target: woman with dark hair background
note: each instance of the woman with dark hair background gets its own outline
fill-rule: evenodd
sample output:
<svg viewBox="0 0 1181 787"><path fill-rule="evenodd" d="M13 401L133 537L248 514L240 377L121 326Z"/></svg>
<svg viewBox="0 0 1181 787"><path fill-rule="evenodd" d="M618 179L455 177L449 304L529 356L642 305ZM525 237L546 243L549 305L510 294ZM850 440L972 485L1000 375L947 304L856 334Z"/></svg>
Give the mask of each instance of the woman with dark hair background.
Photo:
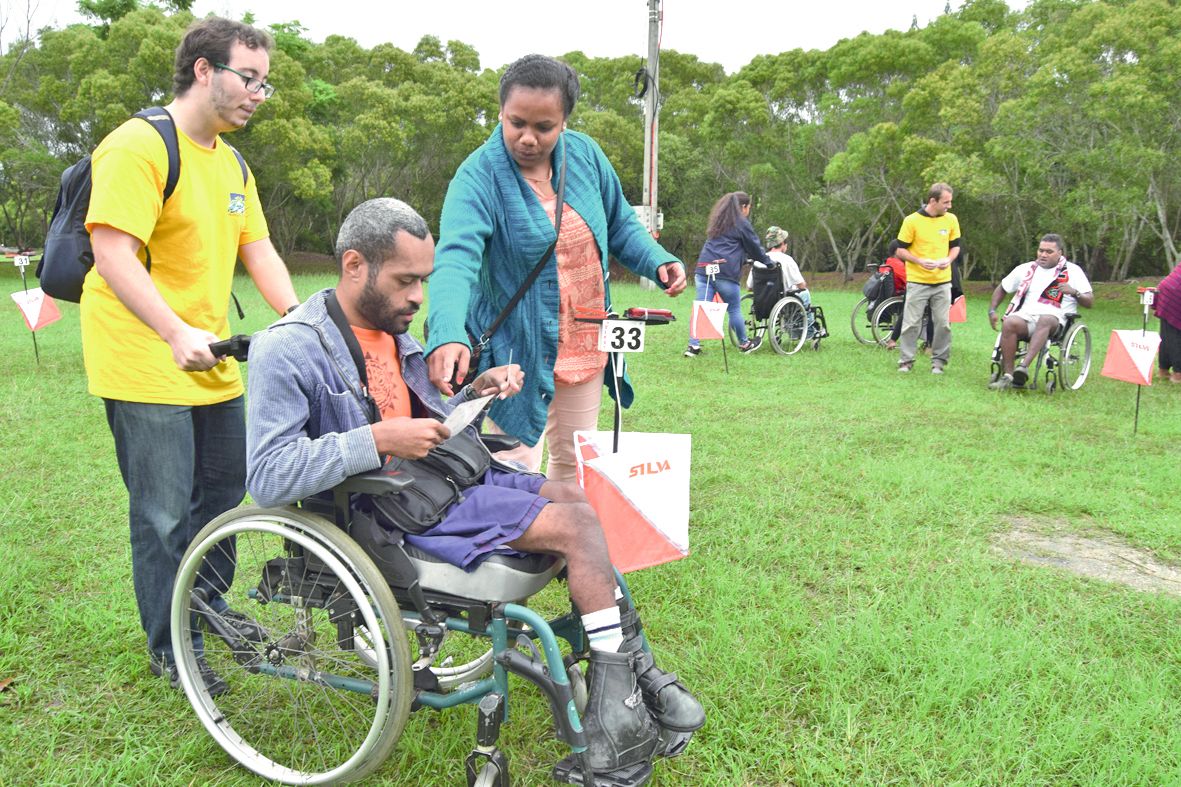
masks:
<svg viewBox="0 0 1181 787"><path fill-rule="evenodd" d="M485 143L463 162L450 184L444 204L430 290L427 349L431 381L445 393L451 394L453 373L462 378L472 360L472 337L481 337L525 281L555 238L557 193L565 166L565 194L560 229L553 254L478 357L478 371L512 362L520 365L526 377L520 395L492 404L489 427L520 439L522 447L499 455L535 471L540 467L543 442L549 445L548 477L557 480L573 480L577 474L572 432L597 429L607 355L597 349L598 324L574 321L578 309L611 310L611 297L607 282L609 254L636 274L656 281L673 297L687 285L683 264L651 237L624 196L618 176L599 146L587 135L564 129L580 93L578 76L569 65L542 55L528 55L509 65L500 82L500 122ZM632 403L633 392L626 375L618 394L624 407Z"/></svg>
<svg viewBox="0 0 1181 787"><path fill-rule="evenodd" d="M726 194L715 203L710 213L707 231L707 239L699 255L696 277L696 300L712 300L716 291L727 304L729 323L739 341L739 350L747 354L759 346L747 336L741 309L740 278L743 264L750 258L769 266L772 264L750 222L751 198L746 192L737 191ZM697 339L691 336L684 355L689 358L700 354L701 348ZM717 263L720 271L713 277L707 276L700 263Z"/></svg>

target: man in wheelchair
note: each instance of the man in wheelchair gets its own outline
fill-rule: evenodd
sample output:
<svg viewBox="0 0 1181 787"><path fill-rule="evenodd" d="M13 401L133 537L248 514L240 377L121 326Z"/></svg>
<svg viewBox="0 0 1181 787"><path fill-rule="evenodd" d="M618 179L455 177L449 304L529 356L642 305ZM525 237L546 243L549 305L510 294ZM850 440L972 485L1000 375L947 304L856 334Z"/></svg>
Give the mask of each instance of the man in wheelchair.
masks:
<svg viewBox="0 0 1181 787"><path fill-rule="evenodd" d="M1006 293L1015 293L1003 318L1000 338L1001 374L989 387L998 390L1025 386L1029 378L1029 364L1037 359L1054 334L1066 325L1067 315L1076 314L1078 305L1089 308L1093 305L1092 287L1084 271L1063 256L1064 244L1060 235L1050 233L1043 236L1038 247L1036 260L1016 266L994 290L988 312L991 328L997 330L997 308ZM1015 366L1018 344L1021 340L1028 341L1027 350L1021 363Z"/></svg>
<svg viewBox="0 0 1181 787"><path fill-rule="evenodd" d="M783 282L781 294L791 293L797 296L809 310L807 314L807 338L812 339L816 333L815 319L811 309L810 293L796 261L787 252L789 232L775 225L767 229L764 240L767 255L773 262L778 263ZM756 261L753 267L765 267ZM752 282L748 282L748 289L753 289ZM751 276L753 282L753 269Z"/></svg>
<svg viewBox="0 0 1181 787"><path fill-rule="evenodd" d="M490 395L511 396L521 389L522 374L516 365L489 369L447 402L430 383L421 345L406 332L424 300L424 286L433 268L434 243L423 218L404 202L382 197L354 208L340 229L335 249L340 271L338 287L318 292L292 313L254 337L250 350L247 432L248 489L259 505L288 505L330 489L352 475L380 468L413 476L415 485L376 509L390 516L382 524L402 528L406 543L469 571L488 555L505 549L558 555L565 560L569 595L580 612L590 645L590 699L583 722L589 738L590 763L597 773L629 767L655 755L661 729L688 733L704 725L704 709L673 674L660 670L642 644L640 620L617 586L600 523L577 483L550 481L538 474L519 472L492 459L470 426L453 435L442 422L459 404Z"/></svg>

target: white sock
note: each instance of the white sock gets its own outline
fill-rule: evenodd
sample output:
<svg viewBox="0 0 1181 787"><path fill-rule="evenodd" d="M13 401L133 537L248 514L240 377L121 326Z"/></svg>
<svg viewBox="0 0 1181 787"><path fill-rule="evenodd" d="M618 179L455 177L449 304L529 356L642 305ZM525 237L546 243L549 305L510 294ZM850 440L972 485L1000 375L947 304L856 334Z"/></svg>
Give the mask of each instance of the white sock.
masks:
<svg viewBox="0 0 1181 787"><path fill-rule="evenodd" d="M613 606L582 615L581 620L588 637L591 649L610 652L617 652L623 643L620 619L620 612L617 606Z"/></svg>

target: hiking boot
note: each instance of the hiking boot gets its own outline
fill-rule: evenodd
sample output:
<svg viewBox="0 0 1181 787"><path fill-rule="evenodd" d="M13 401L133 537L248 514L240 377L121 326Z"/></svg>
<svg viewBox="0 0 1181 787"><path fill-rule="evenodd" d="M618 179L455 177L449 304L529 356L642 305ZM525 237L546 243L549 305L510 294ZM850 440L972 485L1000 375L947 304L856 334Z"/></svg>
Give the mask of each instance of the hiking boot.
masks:
<svg viewBox="0 0 1181 787"><path fill-rule="evenodd" d="M1006 373L988 385L989 389L996 390L1003 390L1011 388L1013 384L1013 375Z"/></svg>
<svg viewBox="0 0 1181 787"><path fill-rule="evenodd" d="M1017 366L1014 370L1011 376L1011 381L1014 387L1025 387L1029 377L1028 369L1024 366Z"/></svg>
<svg viewBox="0 0 1181 787"><path fill-rule="evenodd" d="M614 771L641 763L650 762L658 743L659 729L645 704L643 695L637 683L633 653L592 650L589 655L588 669L589 699L582 721L587 734L589 763L595 771Z"/></svg>
<svg viewBox="0 0 1181 787"><path fill-rule="evenodd" d="M643 627L637 611L622 598L616 602L621 611L621 630L625 639L620 651L633 653L636 659L636 673L639 686L643 693L645 703L661 728L674 732L692 732L702 727L706 721L704 709L700 703L679 680L676 674L662 670L656 666L652 653L645 648L642 635Z"/></svg>
<svg viewBox="0 0 1181 787"><path fill-rule="evenodd" d="M228 691L228 685L210 666L203 655L196 659L200 676L211 697L216 697ZM180 688L179 674L175 663L166 657L150 654L149 668L152 674L158 677L163 677L166 673L171 688Z"/></svg>
<svg viewBox="0 0 1181 787"><path fill-rule="evenodd" d="M688 346L684 353L683 352L684 357L695 357L701 354L701 346Z"/></svg>

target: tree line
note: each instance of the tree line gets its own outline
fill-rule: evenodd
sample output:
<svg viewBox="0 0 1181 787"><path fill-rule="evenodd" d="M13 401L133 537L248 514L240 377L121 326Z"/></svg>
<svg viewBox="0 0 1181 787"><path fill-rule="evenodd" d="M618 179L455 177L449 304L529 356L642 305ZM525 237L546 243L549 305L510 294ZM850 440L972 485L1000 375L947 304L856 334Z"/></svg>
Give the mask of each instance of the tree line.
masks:
<svg viewBox="0 0 1181 787"><path fill-rule="evenodd" d="M1017 13L1000 0L968 0L923 27L856 36L829 48L758 56L734 75L688 54L664 50L660 66L660 206L665 218L661 242L684 259L695 261L711 204L723 193L740 189L753 195L756 228L777 224L791 231L794 256L809 270L839 270L848 276L879 258L905 215L918 208L930 182L952 183L965 243L965 272L972 278L996 280L1014 264L1030 258L1041 233L1064 234L1070 256L1098 280L1163 275L1177 263L1181 196L1181 15L1176 0L1036 0ZM345 36L312 42L298 22L270 26L276 41L269 80L278 89L247 128L229 138L252 166L277 248L329 253L338 226L355 203L389 194L415 205L435 227L451 173L496 125L498 71L483 67L472 46L426 35L411 52L384 43L367 49ZM44 236L62 170L138 109L169 101L173 52L192 17L184 0L159 8L131 0L83 0L94 21L26 36L0 55L0 243L36 246ZM569 125L598 139L619 173L630 202L641 202L644 110L635 85L642 57L598 58L573 51L561 56L579 72L584 93Z"/></svg>

